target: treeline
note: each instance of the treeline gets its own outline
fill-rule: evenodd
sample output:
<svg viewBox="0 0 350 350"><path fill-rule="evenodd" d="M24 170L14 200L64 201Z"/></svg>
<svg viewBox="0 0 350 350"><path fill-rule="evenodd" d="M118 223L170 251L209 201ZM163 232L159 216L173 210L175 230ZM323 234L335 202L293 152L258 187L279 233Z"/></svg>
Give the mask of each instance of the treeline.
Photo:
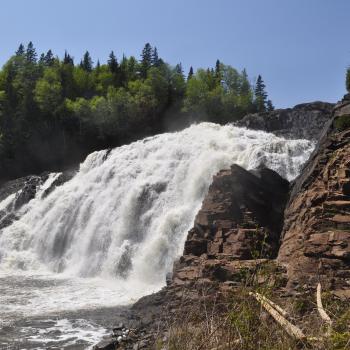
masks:
<svg viewBox="0 0 350 350"><path fill-rule="evenodd" d="M117 146L144 136L187 125L195 121L210 121L220 123L236 121L248 112L260 112L273 109L272 102L268 100L263 79L259 76L254 85L250 82L246 71L239 72L234 68L217 61L214 68L199 69L195 72L190 68L189 73L185 75L180 63L173 67L166 63L159 56L156 48L147 43L143 49L139 60L132 56L118 59L112 50L106 63L93 62L89 52L85 53L81 61L76 64L72 56L66 52L62 60L50 51L39 56L31 42L25 47L21 44L16 52L5 64L0 72L0 180L20 176L24 174L46 170L57 170L81 160L87 153L98 149Z"/></svg>

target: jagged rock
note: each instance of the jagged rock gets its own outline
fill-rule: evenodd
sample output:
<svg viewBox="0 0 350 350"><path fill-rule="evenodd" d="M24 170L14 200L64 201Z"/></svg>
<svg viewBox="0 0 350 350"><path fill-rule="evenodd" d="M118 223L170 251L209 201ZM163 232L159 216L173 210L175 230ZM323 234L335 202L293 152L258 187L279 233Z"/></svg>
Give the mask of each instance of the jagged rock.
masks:
<svg viewBox="0 0 350 350"><path fill-rule="evenodd" d="M18 209L35 197L37 190L37 188L41 185L46 181L48 177L48 173L45 173L41 176L32 176L28 177L24 184L23 188L17 196L15 202L15 209Z"/></svg>
<svg viewBox="0 0 350 350"><path fill-rule="evenodd" d="M17 212L20 208L26 204L36 196L37 191L49 177L49 172L45 172L39 175L33 175L9 181L0 187L0 201L13 194L16 193L15 197L8 207L0 211L0 230L8 226L18 219ZM46 197L50 193L57 187L70 180L74 175L76 171L66 171L59 174L53 183L41 194L42 198Z"/></svg>
<svg viewBox="0 0 350 350"><path fill-rule="evenodd" d="M263 168L250 172L234 164L230 170L220 171L214 178L200 210L195 219L194 227L189 231L184 250L184 254L174 266L173 279L174 283L181 284L200 278L216 280L222 282L232 278L232 274L236 273L237 265L231 264L230 260L250 260L256 258L272 258L276 256L279 245L279 240L283 222L283 213L289 189L289 183L272 170Z"/></svg>
<svg viewBox="0 0 350 350"><path fill-rule="evenodd" d="M237 125L257 130L262 130L275 133L275 134L289 138L302 138L319 140L318 139L325 124L331 117L334 104L322 102L315 102L311 103L307 103L297 105L293 108L283 109L278 109L271 112L250 114L244 117Z"/></svg>
<svg viewBox="0 0 350 350"><path fill-rule="evenodd" d="M339 129L339 118L350 118L348 114L350 110L350 102L347 98L337 105L334 112L334 118L327 126L317 147L304 168L301 175L296 180L285 213L285 222L283 232L283 239L277 260L287 266L290 287L307 283L315 285L320 278L325 286L331 288L349 288L350 284L350 150L350 128Z"/></svg>

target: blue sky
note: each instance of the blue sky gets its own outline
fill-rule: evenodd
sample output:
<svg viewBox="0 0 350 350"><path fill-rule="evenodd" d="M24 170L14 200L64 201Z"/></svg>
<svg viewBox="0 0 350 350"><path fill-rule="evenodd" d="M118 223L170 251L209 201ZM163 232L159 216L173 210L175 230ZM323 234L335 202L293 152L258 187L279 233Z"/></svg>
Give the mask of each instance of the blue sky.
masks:
<svg viewBox="0 0 350 350"><path fill-rule="evenodd" d="M299 103L317 100L334 102L340 99L345 92L344 83L345 68L350 64L349 20L350 0L178 0L174 1L160 0L59 0L1 0L0 5L0 66L12 55L20 42L26 43L31 40L39 52L51 49L61 57L66 49L79 61L85 50L89 50L95 60L105 61L112 48L120 58L122 54L139 56L146 41L157 47L160 56L172 65L182 61L186 74L191 64L195 68L213 66L217 58L239 69L246 68L251 78L261 74L266 83L269 96L277 107L288 107Z"/></svg>

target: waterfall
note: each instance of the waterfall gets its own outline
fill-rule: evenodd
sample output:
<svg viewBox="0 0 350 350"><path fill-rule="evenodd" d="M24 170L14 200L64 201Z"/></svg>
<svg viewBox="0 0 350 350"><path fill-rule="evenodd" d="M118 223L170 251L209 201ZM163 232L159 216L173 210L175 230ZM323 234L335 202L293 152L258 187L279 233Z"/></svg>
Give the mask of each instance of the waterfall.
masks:
<svg viewBox="0 0 350 350"><path fill-rule="evenodd" d="M107 151L94 152L88 156L74 177L44 197L41 191L16 214L20 218L0 232L0 270L14 274L19 271L31 274L41 273L74 277L97 277L131 284L138 281L148 285L160 285L164 283L166 273L171 270L174 259L181 254L188 229L190 228L215 173L235 163L247 169L255 168L262 163L290 180L298 175L302 166L314 148L314 144L306 140L288 140L260 131L249 130L230 125L222 126L210 123L202 123L190 127L180 132L162 134ZM1 210L6 210L15 195L0 202ZM51 174L42 188L47 188L58 174Z"/></svg>

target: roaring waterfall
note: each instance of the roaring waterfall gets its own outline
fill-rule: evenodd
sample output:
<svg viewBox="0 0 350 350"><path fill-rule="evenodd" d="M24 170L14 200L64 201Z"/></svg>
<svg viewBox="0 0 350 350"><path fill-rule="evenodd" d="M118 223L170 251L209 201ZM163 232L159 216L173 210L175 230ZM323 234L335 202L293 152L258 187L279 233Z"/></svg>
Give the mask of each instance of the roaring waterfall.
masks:
<svg viewBox="0 0 350 350"><path fill-rule="evenodd" d="M24 315L72 308L114 305L131 300L165 285L165 274L172 269L173 261L181 254L188 229L190 228L215 173L236 163L250 170L263 163L290 180L296 177L315 146L308 140L288 140L260 131L254 131L228 125L224 126L208 123L202 123L190 127L180 132L162 134L108 151L101 151L90 154L72 179L43 197L44 190L50 187L57 174L51 174L33 199L16 212L18 219L0 232L0 282L11 279L20 291L24 280L56 281L50 288L36 287L34 282L27 290L27 303L18 307ZM0 289L0 305L10 312L16 306L16 300L11 307ZM1 211L9 208L16 195L14 194L0 203ZM12 298L20 300L20 293Z"/></svg>

